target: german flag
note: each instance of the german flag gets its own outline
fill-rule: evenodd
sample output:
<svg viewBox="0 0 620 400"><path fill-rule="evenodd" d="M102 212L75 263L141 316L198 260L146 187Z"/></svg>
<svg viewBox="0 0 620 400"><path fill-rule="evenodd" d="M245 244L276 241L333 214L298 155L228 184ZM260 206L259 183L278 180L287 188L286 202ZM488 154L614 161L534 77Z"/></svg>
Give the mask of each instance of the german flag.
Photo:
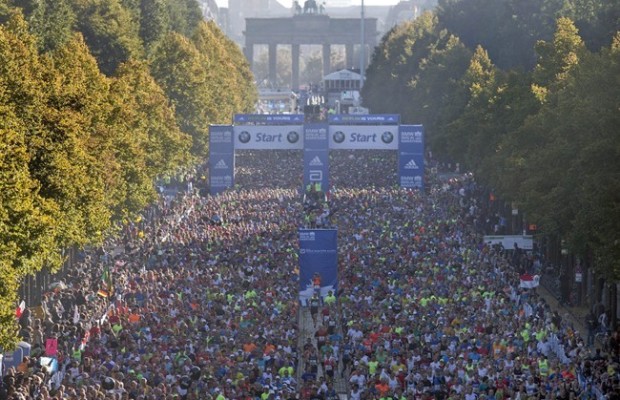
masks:
<svg viewBox="0 0 620 400"><path fill-rule="evenodd" d="M98 289L97 295L98 295L102 297L107 298L109 296L109 292L107 290L101 289L99 291Z"/></svg>

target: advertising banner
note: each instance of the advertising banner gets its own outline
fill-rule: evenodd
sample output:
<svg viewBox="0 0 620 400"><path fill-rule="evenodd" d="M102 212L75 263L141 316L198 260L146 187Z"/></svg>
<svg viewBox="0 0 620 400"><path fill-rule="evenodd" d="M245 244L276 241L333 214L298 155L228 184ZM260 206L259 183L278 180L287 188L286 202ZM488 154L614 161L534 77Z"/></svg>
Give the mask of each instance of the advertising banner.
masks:
<svg viewBox="0 0 620 400"><path fill-rule="evenodd" d="M234 169L235 165L234 148L234 131L233 126L225 125L214 125L210 127L209 179L210 189L209 187L210 194L214 195L222 192L234 185Z"/></svg>
<svg viewBox="0 0 620 400"><path fill-rule="evenodd" d="M310 187L317 188L323 192L329 192L329 152L327 149L323 150L316 150L304 149L304 187L307 191Z"/></svg>
<svg viewBox="0 0 620 400"><path fill-rule="evenodd" d="M401 125L399 129L398 143L399 153L399 180L401 188L418 189L424 190L424 175L425 169L424 156L425 152L424 147L424 130L422 125Z"/></svg>
<svg viewBox="0 0 620 400"><path fill-rule="evenodd" d="M210 193L214 195L222 192L234 185L234 174L235 160L234 153L230 154L211 154L209 161L210 187Z"/></svg>
<svg viewBox="0 0 620 400"><path fill-rule="evenodd" d="M400 121L400 114L335 114L328 116L328 122L331 124L389 124L398 125Z"/></svg>
<svg viewBox="0 0 620 400"><path fill-rule="evenodd" d="M314 150L329 150L329 124L305 124L304 127L304 148Z"/></svg>
<svg viewBox="0 0 620 400"><path fill-rule="evenodd" d="M399 152L399 180L401 188L418 189L424 189L424 182L423 178L424 174L424 158L423 154L414 154Z"/></svg>
<svg viewBox="0 0 620 400"><path fill-rule="evenodd" d="M329 144L330 149L366 149L389 150L398 150L398 125L330 125Z"/></svg>
<svg viewBox="0 0 620 400"><path fill-rule="evenodd" d="M299 255L300 285L299 300L304 306L314 293L318 293L321 297L325 297L331 290L334 295L337 291L338 283L337 240L337 230L333 229L299 229Z"/></svg>
<svg viewBox="0 0 620 400"><path fill-rule="evenodd" d="M308 124L304 126L304 158L303 189L316 188L323 192L329 192L329 126L324 123L320 124Z"/></svg>
<svg viewBox="0 0 620 400"><path fill-rule="evenodd" d="M514 250L515 244L522 250L533 250L533 236L529 235L488 235L483 237L484 243L488 244L492 246L501 244L505 250Z"/></svg>
<svg viewBox="0 0 620 400"><path fill-rule="evenodd" d="M304 120L304 114L236 114L234 117L234 124L246 124L250 123L259 124L303 124Z"/></svg>
<svg viewBox="0 0 620 400"><path fill-rule="evenodd" d="M233 126L227 125L211 125L209 131L209 150L212 155L214 153L219 154L228 154L234 152L234 147Z"/></svg>
<svg viewBox="0 0 620 400"><path fill-rule="evenodd" d="M304 146L303 134L303 125L273 125L269 126L253 125L241 125L234 127L235 149L239 150L250 149L279 150L297 149L301 150Z"/></svg>

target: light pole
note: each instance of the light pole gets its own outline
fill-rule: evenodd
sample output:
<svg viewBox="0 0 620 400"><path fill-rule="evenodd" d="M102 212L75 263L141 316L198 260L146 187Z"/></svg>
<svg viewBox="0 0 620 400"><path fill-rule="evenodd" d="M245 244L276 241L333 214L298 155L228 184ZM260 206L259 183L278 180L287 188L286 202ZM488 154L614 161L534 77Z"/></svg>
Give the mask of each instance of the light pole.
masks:
<svg viewBox="0 0 620 400"><path fill-rule="evenodd" d="M360 63L360 92L364 83L365 67L365 27L364 4L364 0L361 0L361 30Z"/></svg>

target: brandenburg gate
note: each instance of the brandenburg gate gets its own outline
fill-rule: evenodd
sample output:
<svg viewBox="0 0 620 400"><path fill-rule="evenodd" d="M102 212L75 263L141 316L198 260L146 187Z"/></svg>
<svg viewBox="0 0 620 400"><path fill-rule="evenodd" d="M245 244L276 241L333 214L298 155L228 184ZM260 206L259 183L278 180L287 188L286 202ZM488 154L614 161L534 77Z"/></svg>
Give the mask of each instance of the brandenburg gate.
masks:
<svg viewBox="0 0 620 400"><path fill-rule="evenodd" d="M331 18L327 15L317 12L299 11L294 16L286 18L247 18L245 34L245 54L251 67L253 63L254 51L254 45L268 45L269 75L270 82L276 82L277 45L292 45L292 76L291 89L296 90L300 88L299 77L300 45L322 45L323 72L324 76L332 72L330 63L331 45L345 45L347 68L360 64L359 60L355 61L353 57L354 47L361 44L361 18ZM368 64L368 58L377 43L377 18L364 18L364 42L366 59L364 65Z"/></svg>

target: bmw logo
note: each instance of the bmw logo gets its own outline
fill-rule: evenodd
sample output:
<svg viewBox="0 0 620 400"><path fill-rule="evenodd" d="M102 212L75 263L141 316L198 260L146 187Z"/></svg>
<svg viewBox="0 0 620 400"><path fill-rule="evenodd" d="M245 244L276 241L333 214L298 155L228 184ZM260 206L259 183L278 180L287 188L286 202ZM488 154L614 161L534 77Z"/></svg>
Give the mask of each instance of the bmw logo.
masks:
<svg viewBox="0 0 620 400"><path fill-rule="evenodd" d="M242 131L239 135L238 138L241 143L248 143L251 139L251 135L250 133L246 131Z"/></svg>
<svg viewBox="0 0 620 400"><path fill-rule="evenodd" d="M392 133L388 131L386 131L382 134L381 138L384 143L387 144L391 143L393 141L394 137Z"/></svg>
<svg viewBox="0 0 620 400"><path fill-rule="evenodd" d="M345 134L341 131L338 131L333 134L333 139L335 143L340 143L344 142L345 138Z"/></svg>
<svg viewBox="0 0 620 400"><path fill-rule="evenodd" d="M288 142L293 144L294 143L298 142L299 138L299 134L295 131L291 131L287 134L287 138Z"/></svg>

